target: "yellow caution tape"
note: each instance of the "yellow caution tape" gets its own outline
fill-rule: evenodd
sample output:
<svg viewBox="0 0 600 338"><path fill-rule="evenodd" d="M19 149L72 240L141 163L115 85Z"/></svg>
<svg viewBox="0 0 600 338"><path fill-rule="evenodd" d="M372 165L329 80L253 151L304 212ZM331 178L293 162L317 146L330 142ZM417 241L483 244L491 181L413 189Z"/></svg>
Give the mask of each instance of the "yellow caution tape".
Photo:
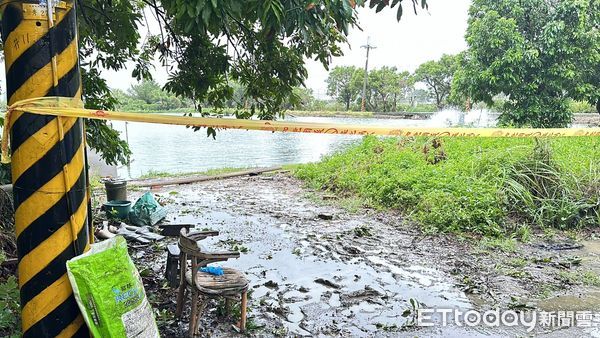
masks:
<svg viewBox="0 0 600 338"><path fill-rule="evenodd" d="M370 126L345 124L250 120L179 116L83 109L83 101L74 98L52 97L44 97L20 101L10 106L5 120L4 133L2 141L2 161L8 161L8 145L7 141L10 128L10 112L19 111L47 115L105 120L180 125L198 127L210 127L220 129L231 129L254 130L273 132L311 133L318 134L359 135L397 136L412 137L418 136L439 137L565 137L600 136L600 128L564 128L542 129L524 128L518 129L482 128L446 128Z"/></svg>

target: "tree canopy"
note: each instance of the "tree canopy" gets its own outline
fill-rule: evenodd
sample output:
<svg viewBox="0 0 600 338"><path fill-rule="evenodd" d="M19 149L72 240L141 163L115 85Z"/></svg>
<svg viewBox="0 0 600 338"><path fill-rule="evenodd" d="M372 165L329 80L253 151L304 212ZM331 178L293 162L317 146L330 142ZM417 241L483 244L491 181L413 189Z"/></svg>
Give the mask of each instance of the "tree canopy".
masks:
<svg viewBox="0 0 600 338"><path fill-rule="evenodd" d="M350 105L356 98L359 93L359 88L353 85L352 79L354 75L358 70L355 66L340 66L332 69L329 73L327 81L327 94L337 99L337 100L345 105L346 110L350 110Z"/></svg>
<svg viewBox="0 0 600 338"><path fill-rule="evenodd" d="M367 109L379 112L389 112L398 110L398 104L401 99L409 101L413 91L414 80L409 72L405 71L400 71L395 67L385 66L377 69L373 69L369 71L366 97ZM350 110L351 104L358 102L362 97L362 93L364 81L364 70L353 66L336 67L330 71L327 81L328 87L328 94L345 105L346 110Z"/></svg>
<svg viewBox="0 0 600 338"><path fill-rule="evenodd" d="M224 107L234 96L234 83L240 85L251 100L248 104L250 111L245 117L257 116L262 119L276 118L293 93L294 88L302 85L307 75L304 63L307 58L319 60L326 68L333 57L341 55L341 48L351 28L357 26L357 8L367 6L378 12L388 8L395 8L399 19L407 8L427 7L426 0L334 0L318 1L296 0L287 1L279 0L152 0L131 1L117 0L77 0L84 99L87 107L97 109L114 109L116 101L102 77L102 70L108 69L118 71L133 63L132 76L139 80L151 78L152 62L156 56L169 68L169 79L165 88L182 99L190 99L199 111L205 103L215 107ZM88 140L91 146L103 152L108 163L124 162L129 152L126 144L118 139L118 134L103 122L89 121ZM158 23L159 31L143 34L151 14Z"/></svg>
<svg viewBox="0 0 600 338"><path fill-rule="evenodd" d="M474 0L470 12L469 25L466 37L469 47L462 66L457 75L456 83L460 90L475 101L492 104L496 95L501 94L507 97L500 120L504 125L543 127L567 127L571 121L573 115L567 108L567 98L583 100L600 106L600 81L599 77L600 53L600 0Z"/></svg>
<svg viewBox="0 0 600 338"><path fill-rule="evenodd" d="M428 61L419 66L415 73L415 80L424 83L435 99L438 109L443 109L451 92L451 88L454 75L458 67L459 63L458 63L460 56L452 55L444 55L437 61Z"/></svg>
<svg viewBox="0 0 600 338"><path fill-rule="evenodd" d="M173 94L166 91L157 83L153 80L145 80L133 85L125 92L118 90L113 90L113 94L119 102L119 109L123 109L127 111L135 111L139 112L152 111L158 112L163 111L168 111L185 108L189 111L193 111L193 104L188 100L182 99Z"/></svg>
<svg viewBox="0 0 600 338"><path fill-rule="evenodd" d="M370 97L369 102L374 109L373 110L387 112L397 110L398 99L405 90L405 88L409 83L408 79L410 75L409 71L399 72L396 67L391 67L385 66L369 72L369 81Z"/></svg>

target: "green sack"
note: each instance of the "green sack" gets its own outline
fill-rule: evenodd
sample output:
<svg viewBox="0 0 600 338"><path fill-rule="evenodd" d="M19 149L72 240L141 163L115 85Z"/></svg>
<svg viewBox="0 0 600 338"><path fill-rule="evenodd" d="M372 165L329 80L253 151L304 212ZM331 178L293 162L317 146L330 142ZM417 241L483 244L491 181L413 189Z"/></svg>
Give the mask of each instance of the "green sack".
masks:
<svg viewBox="0 0 600 338"><path fill-rule="evenodd" d="M131 211L129 215L130 221L134 224L138 226L153 226L166 217L167 211L156 201L151 193L147 192L141 197L137 200Z"/></svg>
<svg viewBox="0 0 600 338"><path fill-rule="evenodd" d="M109 240L91 245L91 250L68 261L67 266L68 276L72 286L76 300L86 322L94 337L99 338L119 338L123 337L150 338L159 337L158 329L139 274L127 251L127 243L123 237L118 236Z"/></svg>

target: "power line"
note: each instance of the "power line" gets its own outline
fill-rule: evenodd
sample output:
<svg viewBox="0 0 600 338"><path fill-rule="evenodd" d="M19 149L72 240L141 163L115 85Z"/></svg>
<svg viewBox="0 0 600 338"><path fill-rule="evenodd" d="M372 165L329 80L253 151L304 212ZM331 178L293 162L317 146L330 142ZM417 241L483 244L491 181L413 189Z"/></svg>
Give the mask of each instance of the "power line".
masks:
<svg viewBox="0 0 600 338"><path fill-rule="evenodd" d="M362 112L366 112L366 93L368 82L368 68L370 52L371 49L376 49L377 47L373 45L371 45L370 41L370 37L368 37L367 40L367 44L360 47L367 49L366 56L365 71L363 87L361 108Z"/></svg>

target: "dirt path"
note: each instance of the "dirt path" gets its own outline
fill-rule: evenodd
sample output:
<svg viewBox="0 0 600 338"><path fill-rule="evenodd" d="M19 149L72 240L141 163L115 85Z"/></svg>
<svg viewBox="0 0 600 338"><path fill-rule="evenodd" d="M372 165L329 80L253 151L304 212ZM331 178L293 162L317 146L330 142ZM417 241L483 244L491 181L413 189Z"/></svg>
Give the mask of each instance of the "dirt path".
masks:
<svg viewBox="0 0 600 338"><path fill-rule="evenodd" d="M523 309L530 307L545 311L572 310L600 311L600 241L575 242L565 239L551 243L536 236L526 245L509 242L485 242L442 235L426 236L395 213L360 209L352 213L337 206L338 202L331 196L303 189L301 182L282 174L271 176L246 177L185 186L161 188L155 191L169 207L171 222L198 224L198 228L209 228L221 231L221 236L206 243L209 248L245 250L240 259L223 264L244 270L251 281L251 336L369 336L412 337L416 336L465 337L526 335L524 327L498 328L442 326L439 317L434 327L413 327L415 308L458 308L462 310ZM142 273L150 299L156 310L163 337L183 337L187 328L187 317L180 323L173 319L175 291L165 286L164 273L165 254L164 247L169 240L157 245L132 250L132 255ZM211 304L202 320L203 336L233 336L232 321L218 316L219 304ZM600 327L563 329L538 327L535 331L549 337L600 337ZM130 193L135 198L143 193L139 191Z"/></svg>

